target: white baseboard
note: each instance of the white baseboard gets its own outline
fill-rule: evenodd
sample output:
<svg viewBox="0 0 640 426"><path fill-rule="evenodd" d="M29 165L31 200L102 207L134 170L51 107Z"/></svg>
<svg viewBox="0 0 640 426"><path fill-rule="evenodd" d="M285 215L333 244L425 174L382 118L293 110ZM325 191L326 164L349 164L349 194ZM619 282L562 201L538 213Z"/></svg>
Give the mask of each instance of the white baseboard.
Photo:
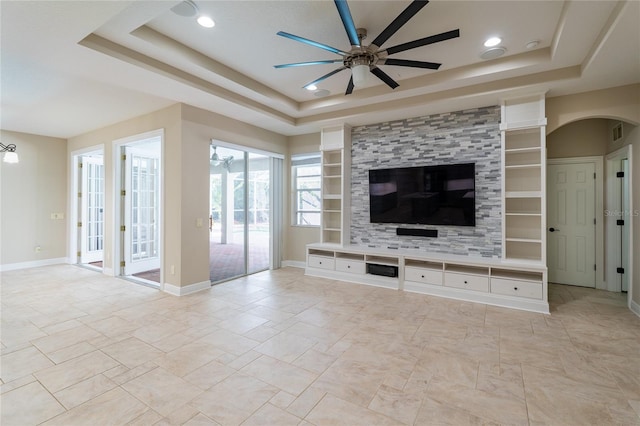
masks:
<svg viewBox="0 0 640 426"><path fill-rule="evenodd" d="M306 265L304 261L285 260L281 262L281 266L284 267L293 267L305 269Z"/></svg>
<svg viewBox="0 0 640 426"><path fill-rule="evenodd" d="M181 296L190 294L205 290L211 288L211 281L205 281L193 284L181 287L165 283L163 287L163 291L176 296Z"/></svg>
<svg viewBox="0 0 640 426"><path fill-rule="evenodd" d="M33 261L14 263L10 264L0 265L0 272L4 272L8 271L24 269L38 267L54 265L61 264L66 264L70 263L68 258L64 257L62 258L45 259L43 260Z"/></svg>
<svg viewBox="0 0 640 426"><path fill-rule="evenodd" d="M629 306L630 310L634 313L639 317L640 317L640 305L632 300L630 300Z"/></svg>

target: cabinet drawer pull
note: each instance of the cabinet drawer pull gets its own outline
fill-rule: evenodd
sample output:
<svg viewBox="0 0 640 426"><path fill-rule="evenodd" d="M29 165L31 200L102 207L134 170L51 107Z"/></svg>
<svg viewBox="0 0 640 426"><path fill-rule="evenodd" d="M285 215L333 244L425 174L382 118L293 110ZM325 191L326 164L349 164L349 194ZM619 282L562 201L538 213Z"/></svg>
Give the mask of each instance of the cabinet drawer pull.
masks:
<svg viewBox="0 0 640 426"><path fill-rule="evenodd" d="M514 287L514 290L517 291L518 289L518 287Z"/></svg>
<svg viewBox="0 0 640 426"><path fill-rule="evenodd" d="M319 264L322 264L322 261L319 261Z"/></svg>
<svg viewBox="0 0 640 426"><path fill-rule="evenodd" d="M464 284L468 284L468 283L465 279Z"/></svg>
<svg viewBox="0 0 640 426"><path fill-rule="evenodd" d="M425 276L423 275L420 276L423 278L425 278Z"/></svg>
<svg viewBox="0 0 640 426"><path fill-rule="evenodd" d="M349 265L347 265L347 268L349 269L352 267Z"/></svg>

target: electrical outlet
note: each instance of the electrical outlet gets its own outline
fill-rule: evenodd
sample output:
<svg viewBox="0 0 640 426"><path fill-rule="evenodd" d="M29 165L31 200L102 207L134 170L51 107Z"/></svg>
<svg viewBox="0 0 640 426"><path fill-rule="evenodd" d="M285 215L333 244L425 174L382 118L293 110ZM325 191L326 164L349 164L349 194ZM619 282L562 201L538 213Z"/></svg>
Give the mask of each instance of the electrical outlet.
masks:
<svg viewBox="0 0 640 426"><path fill-rule="evenodd" d="M171 275L175 275L175 265L171 265L170 270Z"/></svg>
<svg viewBox="0 0 640 426"><path fill-rule="evenodd" d="M198 228L202 228L203 224L203 219L201 218L197 218L196 221L196 227Z"/></svg>
<svg viewBox="0 0 640 426"><path fill-rule="evenodd" d="M35 246L34 251L37 253L41 252L41 250L42 250L40 245L36 245L38 246Z"/></svg>

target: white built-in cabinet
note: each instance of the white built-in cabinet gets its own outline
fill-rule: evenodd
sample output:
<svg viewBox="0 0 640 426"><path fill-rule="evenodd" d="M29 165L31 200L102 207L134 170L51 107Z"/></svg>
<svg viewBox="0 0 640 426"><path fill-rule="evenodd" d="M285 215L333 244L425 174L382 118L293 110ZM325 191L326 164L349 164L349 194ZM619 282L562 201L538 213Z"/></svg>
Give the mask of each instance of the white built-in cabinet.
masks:
<svg viewBox="0 0 640 426"><path fill-rule="evenodd" d="M449 255L413 250L398 250L353 246L349 245L351 143L350 128L345 126L323 129L321 136L322 172L322 203L321 242L307 245L306 274L357 283L545 313L549 313L546 258L545 181L546 170L544 93L530 96L503 100L501 105L502 183L502 258L480 258L461 255ZM379 268L392 272L391 276L380 275Z"/></svg>
<svg viewBox="0 0 640 426"><path fill-rule="evenodd" d="M546 172L545 130L546 126L544 95L536 95L528 97L503 100L501 108L501 120L503 193L503 258L508 259L546 263L546 222L545 218L546 206L545 196L546 182L545 178Z"/></svg>
<svg viewBox="0 0 640 426"><path fill-rule="evenodd" d="M325 243L345 245L349 243L350 215L350 198L351 130L349 126L342 126L323 129L321 133L321 143L320 147L321 155L322 200L321 215L321 242Z"/></svg>

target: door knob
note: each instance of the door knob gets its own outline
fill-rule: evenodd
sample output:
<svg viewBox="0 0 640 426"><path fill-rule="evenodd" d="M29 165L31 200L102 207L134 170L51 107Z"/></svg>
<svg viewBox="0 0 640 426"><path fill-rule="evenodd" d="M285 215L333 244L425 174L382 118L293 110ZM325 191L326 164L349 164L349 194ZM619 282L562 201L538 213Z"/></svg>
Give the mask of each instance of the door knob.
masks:
<svg viewBox="0 0 640 426"><path fill-rule="evenodd" d="M552 232L559 231L559 229L551 227L550 226L549 231Z"/></svg>

